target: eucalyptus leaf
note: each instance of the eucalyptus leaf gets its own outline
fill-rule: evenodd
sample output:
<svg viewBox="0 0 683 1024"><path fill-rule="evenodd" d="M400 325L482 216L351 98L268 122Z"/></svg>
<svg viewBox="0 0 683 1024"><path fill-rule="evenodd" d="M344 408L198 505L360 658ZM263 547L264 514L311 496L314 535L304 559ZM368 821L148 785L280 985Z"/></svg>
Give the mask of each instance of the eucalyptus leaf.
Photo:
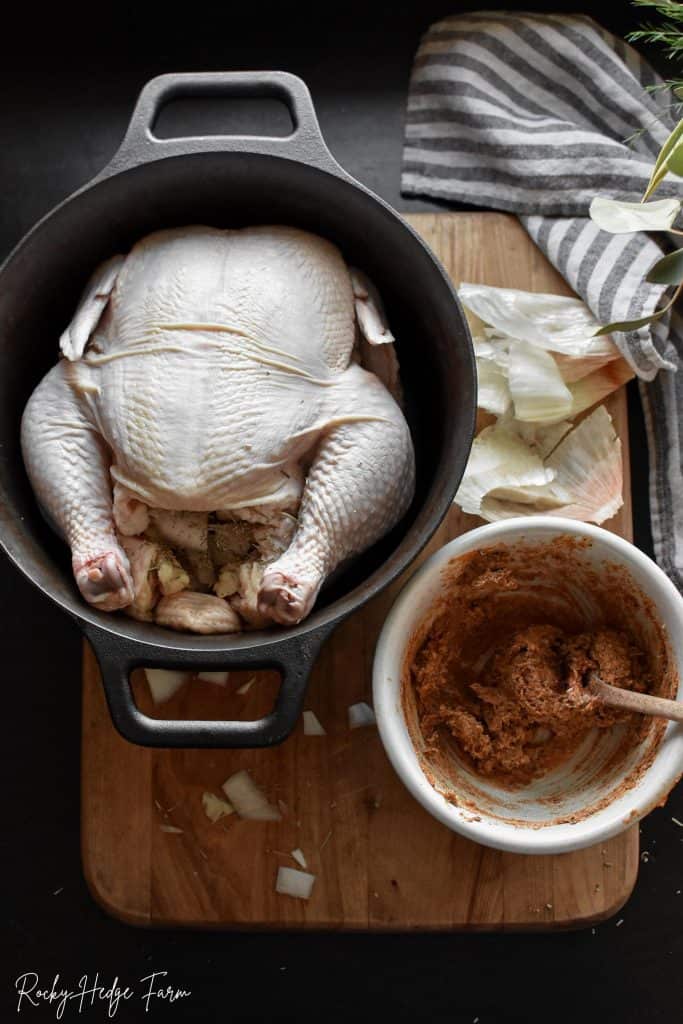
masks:
<svg viewBox="0 0 683 1024"><path fill-rule="evenodd" d="M598 195L592 200L589 211L589 216L602 230L615 234L643 231L669 231L681 210L681 201L674 198L634 203L610 199Z"/></svg>
<svg viewBox="0 0 683 1024"><path fill-rule="evenodd" d="M657 261L650 270L647 275L646 280L651 283L669 285L677 285L683 282L683 250L676 250Z"/></svg>
<svg viewBox="0 0 683 1024"><path fill-rule="evenodd" d="M667 161L671 152L683 137L683 119L681 119L674 128L662 146L659 153L653 169L653 173L657 172L663 163Z"/></svg>
<svg viewBox="0 0 683 1024"><path fill-rule="evenodd" d="M653 172L642 200L644 203L653 194L665 178L668 171L666 164L664 164L657 172Z"/></svg>
<svg viewBox="0 0 683 1024"><path fill-rule="evenodd" d="M675 150L683 146L683 118L678 123L662 146L654 166L649 183L642 199L646 200L655 190L667 174L671 158ZM676 162L678 167L678 158Z"/></svg>
<svg viewBox="0 0 683 1024"><path fill-rule="evenodd" d="M667 162L667 167L669 171L680 177L683 177L683 139L682 143L675 147L671 154L671 155Z"/></svg>
<svg viewBox="0 0 683 1024"><path fill-rule="evenodd" d="M658 319L666 313L674 302L675 296L666 306L652 314L636 319L629 321L614 322L602 327L596 332L596 336L606 335L615 332L626 332L638 329Z"/></svg>

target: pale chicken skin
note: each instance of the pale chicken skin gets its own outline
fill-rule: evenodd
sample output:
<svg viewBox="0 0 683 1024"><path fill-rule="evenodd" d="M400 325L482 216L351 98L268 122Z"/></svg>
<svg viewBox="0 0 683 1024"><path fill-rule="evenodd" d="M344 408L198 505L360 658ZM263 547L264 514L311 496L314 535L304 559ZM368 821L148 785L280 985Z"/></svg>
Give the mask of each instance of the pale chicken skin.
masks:
<svg viewBox="0 0 683 1024"><path fill-rule="evenodd" d="M254 520L255 511L282 536L281 515L295 522L286 548L260 566L251 609L259 623L297 623L310 612L324 579L341 561L371 545L403 516L414 494L414 455L410 433L399 404L398 367L379 298L363 275L348 268L336 246L319 237L290 227L257 227L231 231L195 226L157 232L139 241L127 256L114 257L97 269L60 344L63 357L48 373L29 399L22 421L22 447L27 471L39 502L71 547L74 576L84 598L104 611L133 607L143 582L135 581L121 535L143 535L153 510L228 513ZM163 625L208 633L240 629L240 620L206 603L224 598L205 595L206 601L182 600L164 597ZM175 622L169 606L186 609Z"/></svg>

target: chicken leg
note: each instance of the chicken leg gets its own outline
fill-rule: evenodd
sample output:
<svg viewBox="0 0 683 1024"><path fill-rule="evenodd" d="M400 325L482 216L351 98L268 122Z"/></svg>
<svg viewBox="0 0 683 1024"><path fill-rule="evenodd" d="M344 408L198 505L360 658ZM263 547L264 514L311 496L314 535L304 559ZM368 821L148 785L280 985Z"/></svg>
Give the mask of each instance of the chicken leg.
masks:
<svg viewBox="0 0 683 1024"><path fill-rule="evenodd" d="M371 392L374 416L360 416L356 422L347 422L332 429L321 439L304 487L296 532L288 549L265 570L258 597L258 612L277 623L288 625L301 621L310 611L325 577L344 559L369 547L393 526L406 511L412 497L414 482L414 455L407 424L395 402L374 376L354 365L346 371L349 401L357 394L364 394L364 409L368 409L368 396Z"/></svg>
<svg viewBox="0 0 683 1024"><path fill-rule="evenodd" d="M37 497L71 547L73 571L78 586L85 600L107 612L129 605L133 600L133 585L128 558L116 539L112 515L112 491L109 472L110 456L107 446L89 412L87 394L79 383L78 367L62 359L46 376L31 396L23 415L21 437L23 455L28 474ZM50 472L45 472L45 465L50 465Z"/></svg>

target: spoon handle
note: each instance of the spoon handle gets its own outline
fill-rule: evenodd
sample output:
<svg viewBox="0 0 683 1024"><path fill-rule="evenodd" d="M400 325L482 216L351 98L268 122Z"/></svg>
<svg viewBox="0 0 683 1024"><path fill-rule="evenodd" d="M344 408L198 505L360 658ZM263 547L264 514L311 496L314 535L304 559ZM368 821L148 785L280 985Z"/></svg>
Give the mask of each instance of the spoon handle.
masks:
<svg viewBox="0 0 683 1024"><path fill-rule="evenodd" d="M635 692L627 689L618 688L604 682L593 672L588 683L589 692L601 698L606 704L647 715L663 717L674 721L683 723L683 702Z"/></svg>

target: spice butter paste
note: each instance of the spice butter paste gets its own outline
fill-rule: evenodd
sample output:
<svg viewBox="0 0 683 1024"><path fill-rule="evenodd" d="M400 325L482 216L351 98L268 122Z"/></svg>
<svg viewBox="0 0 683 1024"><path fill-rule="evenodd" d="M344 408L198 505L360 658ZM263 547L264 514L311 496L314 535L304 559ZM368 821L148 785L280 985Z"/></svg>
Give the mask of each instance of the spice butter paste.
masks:
<svg viewBox="0 0 683 1024"><path fill-rule="evenodd" d="M592 671L613 686L666 695L674 686L667 645L649 604L620 566L606 564L597 569L578 556L588 545L569 536L541 545L510 548L501 545L475 551L451 563L444 574L441 594L410 643L404 671L404 705L420 735L420 745L428 763L445 768L452 754L474 774L514 790L541 777L570 757L593 730L609 730L620 724L623 737L610 765L613 770L620 755L662 724L608 706L588 693L586 685Z"/></svg>

